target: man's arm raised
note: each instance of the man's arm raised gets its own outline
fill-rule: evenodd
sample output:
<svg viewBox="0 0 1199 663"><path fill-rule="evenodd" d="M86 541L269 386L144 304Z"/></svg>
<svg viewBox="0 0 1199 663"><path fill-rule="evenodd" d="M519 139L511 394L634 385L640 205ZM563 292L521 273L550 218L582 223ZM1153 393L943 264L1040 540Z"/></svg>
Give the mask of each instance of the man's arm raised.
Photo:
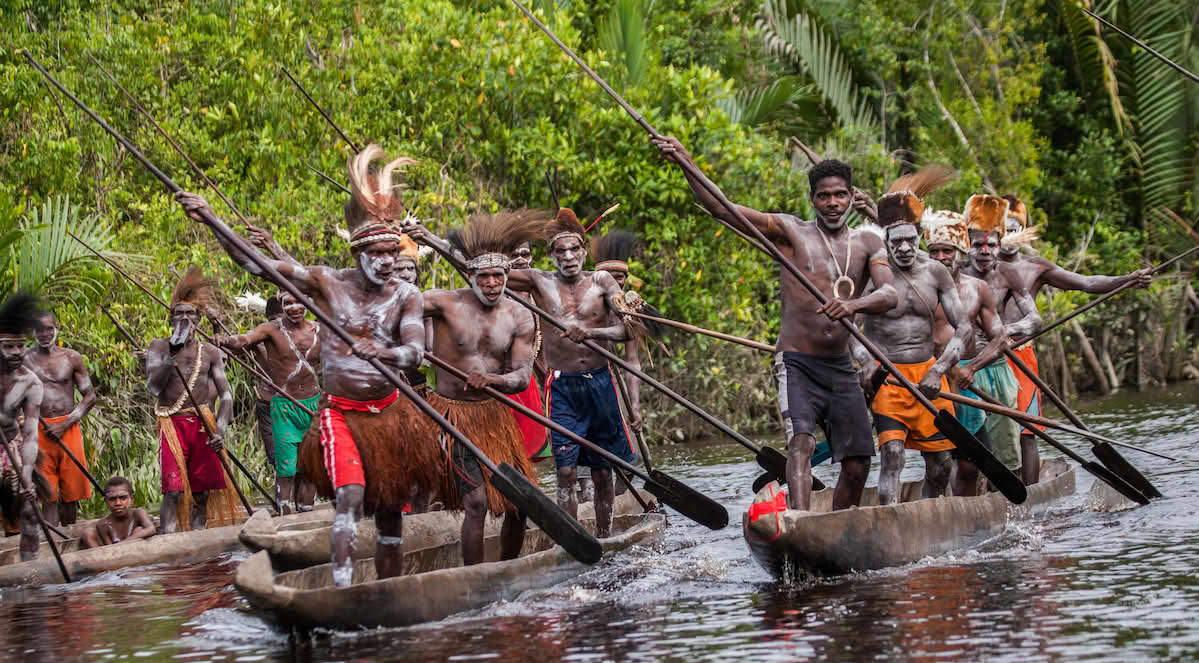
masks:
<svg viewBox="0 0 1199 663"><path fill-rule="evenodd" d="M744 232L751 234L748 229L725 208L701 183L684 169L684 174L697 200L711 215L728 223ZM766 238L777 246L788 242L786 234L783 230L781 221L772 215L737 204L737 209L745 219L755 226ZM650 138L653 144L667 160L680 165L687 163L695 164L694 160L678 140L672 136L664 136L660 138Z"/></svg>
<svg viewBox="0 0 1199 663"><path fill-rule="evenodd" d="M1044 261L1049 267L1040 277L1042 282L1062 290L1082 291L1092 294L1103 294L1111 291L1129 282L1135 282L1137 288L1147 288L1152 280L1151 270L1146 268L1121 276L1094 275L1086 276L1067 270L1043 258L1034 258L1034 260Z"/></svg>
<svg viewBox="0 0 1199 663"><path fill-rule="evenodd" d="M253 346L263 342L270 338L274 322L266 322L257 326L244 334L233 336L227 336L219 337L215 339L221 347L233 350L240 350L249 346Z"/></svg>

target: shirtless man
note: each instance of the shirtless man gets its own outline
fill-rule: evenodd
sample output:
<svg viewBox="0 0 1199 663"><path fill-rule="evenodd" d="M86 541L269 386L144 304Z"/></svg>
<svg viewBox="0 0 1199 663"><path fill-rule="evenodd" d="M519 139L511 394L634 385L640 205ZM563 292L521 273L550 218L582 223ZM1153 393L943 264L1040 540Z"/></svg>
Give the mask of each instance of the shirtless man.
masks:
<svg viewBox="0 0 1199 663"><path fill-rule="evenodd" d="M469 287L455 290L431 290L424 293L424 313L433 323L433 349L436 355L470 375L466 382L437 367L436 392L427 395L430 403L496 463L507 463L536 481L520 429L510 407L480 391L488 385L509 396L527 390L532 373L535 336L533 314L503 295L509 272L508 254L514 244L540 235L546 219L528 210L473 216L464 229L450 234L450 242L465 261ZM447 509L466 511L460 532L464 566L484 561L483 525L488 512L505 516L501 530L501 560L517 558L524 540L525 516L488 483L487 473L473 454L443 434L439 442L447 458L447 470L454 475L454 492L447 496ZM416 223L404 226L414 240L436 242Z"/></svg>
<svg viewBox="0 0 1199 663"><path fill-rule="evenodd" d="M352 195L344 210L355 267L344 269L305 265L261 257L356 339L350 347L323 325L319 330L325 391L318 414L321 426L311 429L300 450L299 469L316 482L320 494L337 500L332 535L333 580L336 586L349 586L353 579L352 551L362 513L375 513L377 531L375 564L379 579L402 573L402 507L414 497L414 486L429 492L441 483L440 456L427 430L429 422L368 360L377 359L395 371L420 365L424 349L423 302L418 288L395 277L401 236L392 224L403 217L401 198L390 180L395 168L412 161L400 158L380 168L373 162L385 156L373 143L348 161ZM205 200L195 194L179 193L177 198L191 218L203 222L216 218ZM260 267L216 232L217 239L236 263L251 274L262 275Z"/></svg>
<svg viewBox="0 0 1199 663"><path fill-rule="evenodd" d="M218 344L232 350L261 346L265 351L265 371L272 381L310 410L315 412L321 395L315 365L320 356L320 341L318 325L306 319L306 310L287 292L278 295L284 313L283 317L262 324L245 334L218 338ZM312 509L314 493L310 483L297 473L298 446L311 423L311 416L279 393L271 397L271 426L276 464L276 489L283 515L291 513L294 507L303 512Z"/></svg>
<svg viewBox="0 0 1199 663"><path fill-rule="evenodd" d="M232 412L232 394L225 372L222 355L216 346L197 340L197 331L208 306L210 283L193 267L177 285L170 302L171 337L152 340L146 352L147 389L156 400L155 412L160 434L161 483L164 496L160 514L162 533L175 533L180 527L179 518L186 518L182 525L183 529L200 530L206 528L209 491L227 489L226 478L218 456L223 446L223 437ZM200 417L205 417L216 434L210 438ZM214 419L208 407L218 398L220 406ZM192 402L179 374L187 380L196 402Z"/></svg>
<svg viewBox="0 0 1199 663"><path fill-rule="evenodd" d="M808 510L811 490L811 462L817 428L822 428L833 450L833 461L842 465L833 500L834 510L859 504L875 448L867 407L849 354L849 332L836 321L861 313L881 313L895 307L897 298L883 241L875 234L851 230L845 222L852 208L873 217L870 199L851 192L852 174L848 165L828 159L809 170L810 200L816 212L816 222L805 222L789 214L768 214L739 205L739 212L831 299L822 307L786 269L781 270L782 321L775 366L779 387L779 399L788 439L787 483L789 508ZM740 223L697 181L687 178L695 196L709 213L735 226ZM668 160L678 163L694 161L675 137L664 137L652 141ZM872 293L855 299L854 294L863 292L871 280L877 288Z"/></svg>
<svg viewBox="0 0 1199 663"><path fill-rule="evenodd" d="M0 430L4 431L0 444L6 443L16 463L15 467L7 453L0 451L0 504L6 522L19 522L20 533L19 552L21 561L36 559L39 546L39 532L36 512L38 496L33 487L38 454L37 432L43 389L40 380L25 364L25 337L38 325L37 301L31 296L19 294L9 297L0 307Z"/></svg>
<svg viewBox="0 0 1199 663"><path fill-rule="evenodd" d="M933 166L897 180L878 202L878 224L883 228L892 272L900 277L893 282L899 303L887 312L865 315L863 330L909 380L941 410L954 411L950 402L935 397L949 386L944 376L954 367L972 329L965 323L961 303L950 272L940 263L918 254L920 235L917 226L925 208L921 199L948 178L950 171ZM923 498L944 495L951 471L950 451L955 446L936 428L935 415L922 406L912 393L902 386L884 384L877 389L871 404L881 455L879 483L879 504L898 503L905 448L921 451L926 467ZM875 373L882 368L857 340L850 338L850 347L860 367L859 376L864 390L870 391ZM934 323L938 306L954 332L939 355L935 354Z"/></svg>
<svg viewBox="0 0 1199 663"><path fill-rule="evenodd" d="M145 539L154 535L155 529L152 520L144 509L132 507L134 491L132 484L126 477L114 476L105 483L105 501L110 514L87 529L82 537L81 548L93 548Z"/></svg>
<svg viewBox="0 0 1199 663"><path fill-rule="evenodd" d="M989 394L1010 392L1012 376L1004 358L993 359L990 365L981 365L978 358L995 357L1007 341L992 292L985 282L960 272L968 250L966 225L961 215L950 211L937 211L926 215L923 222L929 258L941 263L949 270L956 285L963 310L963 324L981 332L990 341L986 347L980 349L973 334L963 345L958 366L951 371L951 385L959 393L974 398L978 397L969 387L975 384ZM985 427L986 411L958 404L954 407L956 418L989 450L992 446ZM958 466L953 490L954 496L975 496L978 488L978 467L971 461L954 453ZM955 329L938 306L935 333L938 357L954 335Z"/></svg>
<svg viewBox="0 0 1199 663"><path fill-rule="evenodd" d="M38 470L49 482L56 499L44 506L43 515L51 525L71 525L76 522L79 500L91 497L91 485L87 477L64 452L60 443L65 444L79 461L87 464L79 422L95 404L96 398L84 359L77 351L57 346L58 329L55 314L46 311L40 316L35 333L36 347L26 355L26 363L42 382L43 390L41 417L46 425L40 426L38 442L41 453ZM75 390L80 392L81 399L75 403Z"/></svg>
<svg viewBox="0 0 1199 663"><path fill-rule="evenodd" d="M1152 280L1151 270L1146 268L1122 276L1082 275L1065 269L1040 256L1021 253L1018 245L1010 244L999 249L999 262L1010 266L1014 285L1029 292L1034 301L1044 286L1050 286L1065 291L1081 291L1092 294L1105 294L1131 281L1136 287L1147 288ZM1023 464L1023 480L1028 486L1039 481L1040 462L1035 435L1026 428L1021 431L1020 442ZM1020 384L1017 408L1032 415L1041 416L1039 389L1013 362L1012 367ZM1020 199L1010 194L1004 197L1009 203L1006 225L1007 237L1027 231L1027 209ZM1029 368L1036 372L1038 363L1031 343L1024 343L1012 350ZM1001 299L1003 320L1009 323L1016 322L1022 317L1020 308L1012 302Z"/></svg>
<svg viewBox="0 0 1199 663"><path fill-rule="evenodd" d="M964 274L983 280L990 289L1000 311L1008 301L1019 314L1018 319L1014 313L1004 326L1004 335L1009 338L1017 338L1036 332L1041 323L1034 301L1027 289L1022 287L1016 271L1011 264L998 261L998 254L1005 236L1005 225L1008 203L1004 198L987 195L974 195L968 199L963 215L967 226L969 264L962 269ZM988 413L985 424L994 455L1010 469L1014 470L1021 465L1019 446L1019 425L1011 419ZM1005 374L994 386L999 390L990 394L1005 406L1016 408L1018 386L1014 373L1009 380ZM990 367L995 357L983 352L976 359L977 363ZM990 341L982 329L976 329L976 345L985 346Z"/></svg>

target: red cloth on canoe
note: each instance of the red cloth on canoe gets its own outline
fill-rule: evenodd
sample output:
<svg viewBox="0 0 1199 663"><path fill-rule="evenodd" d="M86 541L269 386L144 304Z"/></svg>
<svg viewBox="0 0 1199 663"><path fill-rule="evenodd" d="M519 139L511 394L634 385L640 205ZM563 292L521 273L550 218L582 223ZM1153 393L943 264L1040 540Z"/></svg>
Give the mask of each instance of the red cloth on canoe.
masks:
<svg viewBox="0 0 1199 663"><path fill-rule="evenodd" d="M535 459L544 449L547 443L547 432L545 427L522 414L513 412L523 437L526 454L531 459ZM535 375L531 375L528 387L523 391L516 394L507 394L508 398L544 415L544 410L541 398L541 389Z"/></svg>

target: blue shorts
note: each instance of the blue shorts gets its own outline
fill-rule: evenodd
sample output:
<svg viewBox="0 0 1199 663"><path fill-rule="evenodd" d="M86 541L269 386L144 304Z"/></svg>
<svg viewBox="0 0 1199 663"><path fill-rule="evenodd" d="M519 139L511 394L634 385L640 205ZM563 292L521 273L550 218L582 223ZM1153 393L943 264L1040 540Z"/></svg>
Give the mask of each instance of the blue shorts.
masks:
<svg viewBox="0 0 1199 663"><path fill-rule="evenodd" d="M583 438L628 462L636 463L637 455L621 415L616 387L610 370L606 366L584 373L552 371L547 384L547 408L551 420ZM609 460L574 442L556 431L551 431L551 445L556 467L574 467L579 465L599 469L611 468L613 464Z"/></svg>

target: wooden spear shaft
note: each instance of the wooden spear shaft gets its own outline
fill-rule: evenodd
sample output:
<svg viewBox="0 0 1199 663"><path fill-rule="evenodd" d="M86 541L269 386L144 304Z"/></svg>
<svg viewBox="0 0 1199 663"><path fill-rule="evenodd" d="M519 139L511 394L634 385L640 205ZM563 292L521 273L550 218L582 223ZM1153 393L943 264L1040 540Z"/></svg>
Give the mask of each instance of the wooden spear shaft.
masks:
<svg viewBox="0 0 1199 663"><path fill-rule="evenodd" d="M647 320L674 327L685 331L739 344L751 348L772 353L776 352L775 346L732 335L706 329L686 323L633 311L623 311L626 313Z"/></svg>
<svg viewBox="0 0 1199 663"><path fill-rule="evenodd" d="M53 540L51 528L44 518L40 508L36 503L29 505L34 513L37 520L42 529L47 542L59 567L65 581L71 583L72 579L65 565L57 545ZM32 483L25 480L23 471L19 470L21 466L10 447L10 441L2 426L0 426L0 446L2 446L11 466L20 473L21 482L24 488L32 492L33 488ZM57 532L61 537L66 538L63 533Z"/></svg>

